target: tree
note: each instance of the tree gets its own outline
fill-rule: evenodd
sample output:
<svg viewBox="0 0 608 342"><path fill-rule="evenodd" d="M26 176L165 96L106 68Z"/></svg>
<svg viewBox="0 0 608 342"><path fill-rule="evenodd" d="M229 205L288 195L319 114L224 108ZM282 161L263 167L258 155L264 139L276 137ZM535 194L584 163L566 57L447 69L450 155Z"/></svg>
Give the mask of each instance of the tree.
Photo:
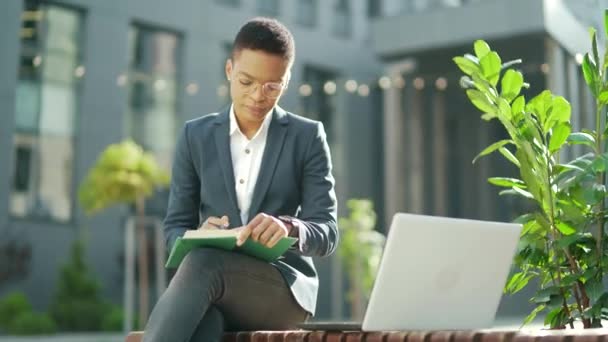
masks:
<svg viewBox="0 0 608 342"><path fill-rule="evenodd" d="M108 146L100 155L98 159L79 188L79 201L88 214L93 214L113 205L122 203L134 205L136 210L136 233L138 244L139 292L139 324L142 329L147 320L148 308L148 270L147 241L144 227L145 205L145 199L153 194L156 188L166 186L169 182L169 174L159 167L151 154L144 152L142 148L129 139L121 143Z"/></svg>

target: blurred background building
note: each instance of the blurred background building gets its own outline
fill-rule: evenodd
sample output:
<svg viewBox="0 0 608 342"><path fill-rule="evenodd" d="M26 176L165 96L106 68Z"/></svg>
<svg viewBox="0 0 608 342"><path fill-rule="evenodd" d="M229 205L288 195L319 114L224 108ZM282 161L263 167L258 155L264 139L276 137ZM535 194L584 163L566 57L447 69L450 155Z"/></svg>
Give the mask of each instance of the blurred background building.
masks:
<svg viewBox="0 0 608 342"><path fill-rule="evenodd" d="M578 65L587 48L587 26L601 27L603 1L581 0L187 0L53 0L4 0L0 6L0 233L1 252L0 295L16 289L24 290L37 308L48 306L61 265L65 263L72 240L86 233L88 262L102 281L103 296L119 304L123 298L124 230L132 209L118 207L93 217L85 217L77 201L78 185L105 146L129 137L149 150L166 169L170 167L176 133L186 120L222 109L230 102L224 69L234 36L244 21L255 16L277 17L294 32L297 53L290 86L280 103L285 109L322 121L328 133L342 214L346 214L344 203L350 198L371 198L379 215L378 230L385 232L393 214L398 211L506 221L513 219L520 208L508 198L501 198L485 179L490 176L508 176L515 171L502 159L492 157L470 164L480 150L505 135L498 126L482 121L458 84L460 72L450 59L472 50L473 40L484 39L506 59L524 58L521 68L532 87L526 92L528 97L547 87L572 101L574 130L587 127L591 121L591 102ZM346 285L338 258L333 257L316 261L322 278L317 318L343 318L349 314L344 295ZM503 317L525 315L529 293L503 300L499 313ZM147 205L149 217L163 218L168 192L160 191Z"/></svg>

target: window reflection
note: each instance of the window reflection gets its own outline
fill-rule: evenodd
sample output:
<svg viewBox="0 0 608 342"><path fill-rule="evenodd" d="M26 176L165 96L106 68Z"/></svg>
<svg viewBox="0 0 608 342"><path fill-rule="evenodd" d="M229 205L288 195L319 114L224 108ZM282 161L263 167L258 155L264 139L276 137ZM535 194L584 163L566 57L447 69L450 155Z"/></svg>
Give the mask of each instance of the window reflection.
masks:
<svg viewBox="0 0 608 342"><path fill-rule="evenodd" d="M175 135L178 112L179 78L178 68L180 52L180 38L174 33L141 26L133 26L130 31L129 38L130 55L129 70L129 99L125 125L128 135L147 150L154 154L161 166L169 171L172 158L172 149L176 139Z"/></svg>
<svg viewBox="0 0 608 342"><path fill-rule="evenodd" d="M337 0L334 7L334 13L335 15L333 23L333 29L335 34L342 37L348 37L351 33L352 20L351 15L351 7L350 0Z"/></svg>
<svg viewBox="0 0 608 342"><path fill-rule="evenodd" d="M79 11L48 4L41 4L37 1L25 1L22 15L21 42L21 53L16 96L14 147L14 163L10 209L12 215L18 217L33 217L65 222L72 218L72 180L74 149L74 126L77 119L78 97L80 90L80 79L84 77L85 71L82 61L82 15Z"/></svg>
<svg viewBox="0 0 608 342"><path fill-rule="evenodd" d="M303 26L310 27L314 27L317 23L318 0L299 0L297 4L298 8L297 9L297 23Z"/></svg>

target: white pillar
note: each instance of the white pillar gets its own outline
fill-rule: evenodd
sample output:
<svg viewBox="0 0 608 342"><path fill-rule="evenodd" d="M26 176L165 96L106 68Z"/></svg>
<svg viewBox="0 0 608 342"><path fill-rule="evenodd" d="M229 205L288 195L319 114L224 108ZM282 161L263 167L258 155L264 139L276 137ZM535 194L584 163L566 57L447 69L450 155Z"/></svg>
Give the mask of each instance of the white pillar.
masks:
<svg viewBox="0 0 608 342"><path fill-rule="evenodd" d="M402 127L404 127L402 105L402 89L398 87L392 81L392 86L384 91L384 137L384 173L385 221L387 224L386 231L394 214L405 209L404 194L407 190L405 187L405 178L403 164L405 151L402 147L405 141ZM386 74L393 80L402 76L399 66L391 66L386 69Z"/></svg>
<svg viewBox="0 0 608 342"><path fill-rule="evenodd" d="M447 165L446 140L446 116L445 95L444 91L437 91L434 96L433 119L433 134L434 140L433 151L434 165L433 169L434 191L434 215L447 216L447 198L448 194L447 183Z"/></svg>

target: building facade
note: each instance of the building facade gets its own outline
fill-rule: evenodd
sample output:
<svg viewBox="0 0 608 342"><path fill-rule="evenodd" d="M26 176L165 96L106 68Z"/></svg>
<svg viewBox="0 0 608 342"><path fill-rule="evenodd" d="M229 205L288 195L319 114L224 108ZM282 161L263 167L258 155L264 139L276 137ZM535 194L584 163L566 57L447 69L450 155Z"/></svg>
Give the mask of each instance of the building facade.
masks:
<svg viewBox="0 0 608 342"><path fill-rule="evenodd" d="M131 208L118 206L94 216L85 216L77 201L78 186L104 147L130 137L153 153L164 169L170 167L176 134L186 120L224 108L229 102L224 66L234 36L243 21L258 15L278 18L292 30L296 40L296 59L289 88L280 103L285 109L322 121L328 133L341 215L346 215L345 203L348 198L372 198L379 214L378 230L386 232L393 213L401 211L436 215L509 221L521 209L511 199L498 197L496 189L485 183L486 177L513 175L513 168L496 156L471 164L473 157L486 146L505 135L498 126L483 122L458 85L460 74L451 59L471 50L475 39L485 39L506 59L523 58L522 70L532 87L526 92L530 96L547 87L572 101L574 130L590 126L592 102L578 68L577 55L588 51L586 25L601 25L600 17L589 13L601 5L594 1L530 0L271 0L105 0L5 0L0 6L0 173L0 289L0 296L16 289L26 292L36 308L44 309L51 300L61 265L66 263L71 243L79 236L85 236L88 262L101 283L104 297L121 304L124 291L125 227L133 215ZM317 260L321 281L317 318L341 318L348 316L344 298L346 284L337 257ZM527 312L528 293L503 300L500 316L522 316ZM162 190L147 203L147 214L157 223L164 215L168 192ZM150 237L158 226L150 225Z"/></svg>
<svg viewBox="0 0 608 342"><path fill-rule="evenodd" d="M522 92L528 100L545 89L550 89L554 94L563 96L571 102L573 131L592 127L594 118L593 100L585 84L580 67L583 53L591 50L586 27L598 25L597 14L604 13L596 1L526 0L411 0L407 1L387 0L372 23L372 40L375 52L383 62L387 88L384 92L384 171L385 219L399 211L445 216L504 221L512 221L526 208L518 198L497 195L500 190L486 182L489 177L519 177L516 168L497 153L471 164L476 155L489 145L506 137L506 131L496 122L486 122L480 118L481 114L470 102L459 83L462 73L451 59L473 51L473 42L478 39L486 40L500 55L503 62L521 58L523 62L518 67L531 87ZM522 316L530 309L527 299L532 295L529 291L502 300L499 316ZM577 155L581 151L575 148L565 152L566 159Z"/></svg>
<svg viewBox="0 0 608 342"><path fill-rule="evenodd" d="M153 154L164 169L170 169L176 134L185 121L224 108L229 102L224 66L235 34L247 19L257 16L276 17L287 25L295 35L297 55L289 87L280 104L287 110L324 121L330 141L340 203L351 197L382 197L374 184L380 175L369 161L380 155L371 147L381 135L366 134L370 126L380 127L380 113L371 110L369 90L359 83L354 92L344 89L344 80L364 80L382 70L372 52L363 48L368 40L368 24L364 1L180 0L176 1L8 0L1 3L0 20L0 110L3 114L0 119L0 246L4 252L0 282L0 295L19 289L26 293L36 308L44 309L51 300L61 265L66 262L72 241L80 234L85 235L87 259L100 282L104 297L118 303L122 301L124 277L125 226L132 215L132 208L117 206L94 216L86 216L77 202L78 186L100 153L107 145L130 137ZM336 257L318 260L322 284L319 302L319 317L340 317L343 313L342 277ZM147 214L158 222L164 215L168 191L163 190L147 203Z"/></svg>

